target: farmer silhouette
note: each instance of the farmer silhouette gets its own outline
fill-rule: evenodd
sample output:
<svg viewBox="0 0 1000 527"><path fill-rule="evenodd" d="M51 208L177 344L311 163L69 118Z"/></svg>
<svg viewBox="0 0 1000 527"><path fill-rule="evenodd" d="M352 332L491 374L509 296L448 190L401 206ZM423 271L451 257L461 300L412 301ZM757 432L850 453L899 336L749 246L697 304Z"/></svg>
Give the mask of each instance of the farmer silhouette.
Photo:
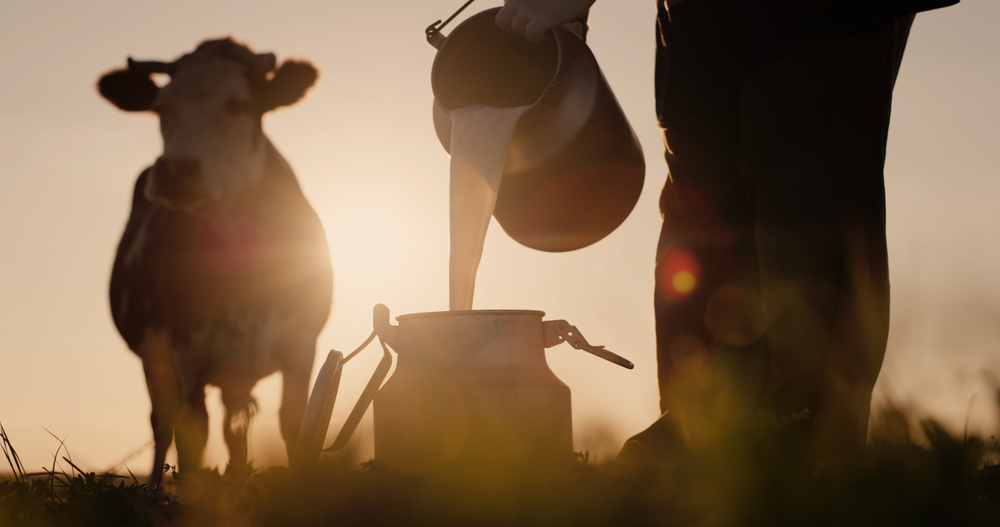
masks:
<svg viewBox="0 0 1000 527"><path fill-rule="evenodd" d="M663 221L657 252L655 303L661 419L627 443L619 458L656 464L667 462L679 443L697 441L693 421L721 407L703 404L705 379L726 378L725 387L752 407L768 409L780 420L794 422L795 443L807 453L852 456L865 447L872 391L884 358L889 322L889 295L883 174L892 91L915 13L957 3L953 0L661 0L657 2L655 86L657 115L664 134L669 177L659 200ZM508 0L495 19L501 28L537 42L553 27L585 17L594 0Z"/></svg>

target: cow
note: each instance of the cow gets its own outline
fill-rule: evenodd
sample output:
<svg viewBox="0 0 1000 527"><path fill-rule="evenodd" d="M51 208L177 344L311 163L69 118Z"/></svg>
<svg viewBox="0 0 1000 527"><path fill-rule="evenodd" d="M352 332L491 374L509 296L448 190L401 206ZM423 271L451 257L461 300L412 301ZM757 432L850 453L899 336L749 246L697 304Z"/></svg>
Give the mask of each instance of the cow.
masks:
<svg viewBox="0 0 1000 527"><path fill-rule="evenodd" d="M277 68L274 54L258 54L230 38L202 42L196 50L170 63L128 61L128 67L105 73L97 83L100 94L123 111L157 113L163 142L163 154L140 174L133 190L131 211L113 263L109 295L113 321L128 347L141 359L152 407L151 420L154 438L154 460L150 484L159 484L167 451L175 439L179 473L201 470L208 431L205 391L209 384L220 388L225 410L223 433L230 454L227 471L248 466L247 433L257 405L251 393L257 381L279 370L284 378L279 427L289 455L294 446L306 404L317 338L329 315L332 297L332 269L324 227L303 193L290 166L262 131L262 114L297 102L315 82L318 71L307 62L285 61ZM167 73L171 81L160 88L150 76L154 73Z"/></svg>

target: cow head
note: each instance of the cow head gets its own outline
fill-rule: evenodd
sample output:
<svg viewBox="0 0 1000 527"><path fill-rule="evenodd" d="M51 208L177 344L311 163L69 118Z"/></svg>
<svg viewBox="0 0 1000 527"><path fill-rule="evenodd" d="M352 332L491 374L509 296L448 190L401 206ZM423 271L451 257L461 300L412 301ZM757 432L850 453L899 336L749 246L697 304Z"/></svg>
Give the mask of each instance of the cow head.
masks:
<svg viewBox="0 0 1000 527"><path fill-rule="evenodd" d="M275 71L276 59L272 53L257 54L228 38L204 42L194 51L171 63L128 61L128 68L106 73L97 83L100 94L121 109L128 111L153 111L159 115L164 152L156 161L145 189L146 197L168 206L201 215L224 214L243 195L257 186L263 175L269 144L261 130L261 117L266 112L298 101L316 80L317 71L307 62L286 61ZM149 76L154 73L170 74L170 82L161 88Z"/></svg>

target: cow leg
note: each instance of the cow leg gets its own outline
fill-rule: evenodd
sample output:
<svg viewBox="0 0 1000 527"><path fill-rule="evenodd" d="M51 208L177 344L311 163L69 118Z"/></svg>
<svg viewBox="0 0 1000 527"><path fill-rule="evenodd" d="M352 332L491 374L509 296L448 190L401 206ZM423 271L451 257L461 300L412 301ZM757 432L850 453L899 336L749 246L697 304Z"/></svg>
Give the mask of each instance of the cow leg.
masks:
<svg viewBox="0 0 1000 527"><path fill-rule="evenodd" d="M235 387L227 386L222 388L222 398L225 408L225 416L223 426L224 438L229 451L229 464L226 470L227 475L234 469L238 471L248 467L248 442L247 437L252 419L257 410L257 402L251 395L252 383L251 385Z"/></svg>
<svg viewBox="0 0 1000 527"><path fill-rule="evenodd" d="M201 384L194 387L182 403L176 419L176 434L178 458L178 468L181 473L200 470L203 466L203 456L208 437L208 416L205 404L205 385Z"/></svg>
<svg viewBox="0 0 1000 527"><path fill-rule="evenodd" d="M283 385L282 401L279 417L282 438L284 440L289 461L291 460L308 400L309 381L315 356L315 338L305 339L291 349L286 364L282 369Z"/></svg>
<svg viewBox="0 0 1000 527"><path fill-rule="evenodd" d="M155 486L160 483L166 454L173 440L175 420L179 409L179 390L167 333L160 331L147 331L139 348L138 353L142 360L143 368L152 408L151 417L154 439L154 456L153 465L149 480L150 485Z"/></svg>

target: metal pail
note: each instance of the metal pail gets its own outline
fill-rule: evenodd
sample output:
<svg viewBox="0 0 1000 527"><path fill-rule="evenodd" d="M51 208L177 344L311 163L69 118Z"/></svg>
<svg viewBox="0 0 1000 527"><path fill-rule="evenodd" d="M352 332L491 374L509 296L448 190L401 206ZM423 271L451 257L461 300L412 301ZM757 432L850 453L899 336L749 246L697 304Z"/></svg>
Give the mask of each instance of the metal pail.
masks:
<svg viewBox="0 0 1000 527"><path fill-rule="evenodd" d="M499 7L475 14L456 27L447 37L428 31L428 39L438 50L431 72L435 130L446 151L450 148L451 121L447 111L473 105L486 105L501 108L532 105L519 121L507 152L506 164L493 215L504 229L517 242L539 250L557 252L583 248L607 236L626 219L640 196L644 177L644 159L641 146L587 44L566 27L556 27L537 45L499 30L494 20Z"/></svg>

